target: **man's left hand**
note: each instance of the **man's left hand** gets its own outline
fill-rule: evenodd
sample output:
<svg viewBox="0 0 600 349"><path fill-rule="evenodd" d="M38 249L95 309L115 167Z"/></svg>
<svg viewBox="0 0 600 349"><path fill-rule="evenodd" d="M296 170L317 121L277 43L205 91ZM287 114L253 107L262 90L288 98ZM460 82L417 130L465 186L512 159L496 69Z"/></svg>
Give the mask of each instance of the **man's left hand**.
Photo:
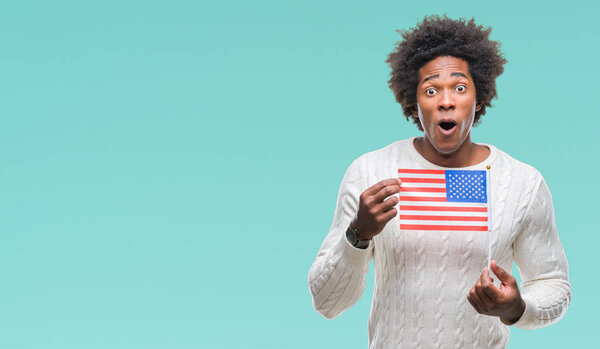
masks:
<svg viewBox="0 0 600 349"><path fill-rule="evenodd" d="M496 288L493 283L493 279L489 276L489 270L485 267L480 277L468 294L467 298L470 303L478 313L483 314L500 317L504 321L512 324L518 321L524 312L526 306L520 294L516 280L512 275L498 266L495 261L491 261L491 269L501 282L500 288Z"/></svg>

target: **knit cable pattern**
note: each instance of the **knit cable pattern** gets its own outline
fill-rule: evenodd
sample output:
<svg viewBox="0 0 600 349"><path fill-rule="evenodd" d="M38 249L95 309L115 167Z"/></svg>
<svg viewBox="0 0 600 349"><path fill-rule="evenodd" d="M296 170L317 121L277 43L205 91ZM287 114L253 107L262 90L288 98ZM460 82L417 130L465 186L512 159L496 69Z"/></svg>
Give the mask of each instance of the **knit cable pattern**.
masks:
<svg viewBox="0 0 600 349"><path fill-rule="evenodd" d="M507 329L495 319L477 314L466 299L469 290L487 260L487 236L473 232L449 232L401 231L394 220L373 242L368 251L355 250L342 238L345 226L355 213L358 195L368 185L389 177L391 168L433 168L414 150L411 139L397 142L355 162L348 170L338 194L338 203L332 226L309 273L309 285L315 308L327 318L332 318L351 306L363 293L365 277L368 271L368 258L373 257L376 275L375 296L369 319L369 346L374 349L402 347L419 348L439 347L470 348L504 348L509 338ZM515 160L492 146L489 164L492 172L492 257L505 267L515 257L522 275L523 296L528 308L521 321L514 325L520 328L534 329L556 322L565 312L570 302L570 285L568 281L568 266L554 225L550 193L545 186L542 193L536 189L543 180L537 170ZM534 196L539 197L532 206Z"/></svg>
<svg viewBox="0 0 600 349"><path fill-rule="evenodd" d="M312 282L310 285L315 295L320 293L322 289L333 275L334 271L342 257L341 255L333 255L335 256L324 263L317 265L318 269L315 270L315 274L319 276L313 278ZM322 253L321 252L317 258L321 257Z"/></svg>
<svg viewBox="0 0 600 349"><path fill-rule="evenodd" d="M525 187L519 199L519 204L515 212L515 217L513 221L511 232L514 234L520 232L525 214L533 198L534 190L538 188L538 184L534 185L530 185ZM534 183L536 180L536 174L533 169L529 169L526 171L527 179L530 183ZM534 249L535 245L530 248Z"/></svg>
<svg viewBox="0 0 600 349"><path fill-rule="evenodd" d="M481 329L481 324L483 320L482 316L478 314L476 314L473 320L474 324L473 333L473 338L472 336L473 342L473 348L479 348L481 347L480 343Z"/></svg>
<svg viewBox="0 0 600 349"><path fill-rule="evenodd" d="M469 233L465 241L464 253L460 256L459 267L459 274L458 278L459 286L459 290L469 290L468 277L468 273L471 269L473 249L474 245L474 237L473 233ZM465 311L470 304L467 306L467 294L461 294L459 291L456 295L457 309L455 324L455 349L463 348L465 340L464 335Z"/></svg>
<svg viewBox="0 0 600 349"><path fill-rule="evenodd" d="M397 243L394 252L394 260L396 267L396 286L402 288L402 290L397 290L397 292L403 295L405 294L404 288L405 286L405 269L404 260L405 256L403 250L404 244L403 240L405 235L396 233L395 238ZM405 334L404 327L406 326L405 301L405 297L398 297L396 301L396 308L394 313L397 323L397 329L394 343L394 347L399 348L401 347ZM396 220L394 224L399 224Z"/></svg>
<svg viewBox="0 0 600 349"><path fill-rule="evenodd" d="M440 252L437 259L438 267L438 282L436 286L438 290L436 298L435 307L436 311L434 315L437 325L433 331L435 338L435 347L440 348L444 346L444 338L442 334L445 322L444 319L446 315L444 309L444 293L440 291L446 289L446 277L448 269L448 258L450 241L449 240L449 232L442 232L439 242L441 246Z"/></svg>
<svg viewBox="0 0 600 349"><path fill-rule="evenodd" d="M345 266L342 273L342 276L339 282L323 303L319 310L325 310L325 312L329 312L333 310L334 306L340 301L342 293L345 291L348 284L352 276L352 269L347 266Z"/></svg>
<svg viewBox="0 0 600 349"><path fill-rule="evenodd" d="M509 186L512 180L511 176L513 169L513 167L510 161L506 161L506 159L502 159L504 164L503 169L504 170L496 172L499 178L493 178L492 183L497 181L498 186L492 186L493 189L497 188L496 192L492 192L492 195L497 195L497 199L494 199L494 204L492 207L492 257L494 260L494 256L503 254L504 250L502 253L498 253L497 249L497 245L499 238L498 234L502 232L500 231L505 213L505 207L509 192Z"/></svg>
<svg viewBox="0 0 600 349"><path fill-rule="evenodd" d="M417 239L415 249L415 262L416 266L415 275L415 287L417 290L413 305L415 318L413 322L414 331L413 338L413 348L421 348L423 343L422 336L423 338L424 321L423 302L425 267L426 260L424 256L426 249L426 234L420 231L416 233L417 235Z"/></svg>
<svg viewBox="0 0 600 349"><path fill-rule="evenodd" d="M382 245L379 250L381 254L379 258L381 262L381 266L383 271L381 274L383 279L383 284L387 286L385 288L379 291L383 294L383 298L380 303L380 306L383 307L384 311L381 318L382 323L386 324L389 326L393 325L393 321L390 320L390 313L394 310L390 307L391 295L390 275L394 270L388 266L389 263L388 258L390 258L389 253L388 248L382 238ZM388 336L390 331L384 331L381 335L381 341L384 345L389 342Z"/></svg>

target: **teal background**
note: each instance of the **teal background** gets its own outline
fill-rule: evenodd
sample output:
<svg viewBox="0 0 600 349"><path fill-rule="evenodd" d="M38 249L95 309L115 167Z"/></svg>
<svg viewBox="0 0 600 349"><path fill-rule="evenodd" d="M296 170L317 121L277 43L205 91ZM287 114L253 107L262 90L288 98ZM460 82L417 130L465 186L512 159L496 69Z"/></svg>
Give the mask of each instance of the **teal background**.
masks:
<svg viewBox="0 0 600 349"><path fill-rule="evenodd" d="M599 50L598 1L538 2L420 1L222 1L0 1L0 348L365 348L373 278L358 304L331 322L313 311L306 274L330 225L339 184L349 163L359 155L420 132L405 120L386 83L389 72L384 60L400 37L394 30L414 26L424 15L447 12L452 18L474 16L478 23L493 26L492 39L501 41L508 63L498 83L499 98L473 133L474 141L490 143L542 171L552 191L560 236L569 260L574 300L565 318L554 326L536 331L513 330L509 348L589 346L596 342L597 318L598 187L593 181L598 175Z"/></svg>

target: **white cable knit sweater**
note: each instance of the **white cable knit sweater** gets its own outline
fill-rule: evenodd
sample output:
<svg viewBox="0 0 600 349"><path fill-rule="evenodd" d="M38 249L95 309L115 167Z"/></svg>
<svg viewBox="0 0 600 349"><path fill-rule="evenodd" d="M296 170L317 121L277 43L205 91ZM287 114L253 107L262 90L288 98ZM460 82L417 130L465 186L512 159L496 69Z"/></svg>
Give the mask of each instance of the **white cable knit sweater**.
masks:
<svg viewBox="0 0 600 349"><path fill-rule="evenodd" d="M327 318L333 318L352 306L361 296L364 291L369 260L373 257L375 274L375 287L368 327L370 348L506 348L510 334L509 328L496 317L477 314L465 297L487 264L488 252L488 232L465 232L399 231L398 218L392 219L381 233L374 237L367 249L357 249L348 243L345 233L358 208L359 196L365 189L384 179L397 177L398 168L446 169L426 161L416 150L412 138L396 142L382 149L365 154L354 161L349 167L341 184L332 225L309 272L308 282L315 309ZM479 164L461 169L485 170L487 165L491 165L492 218L492 258L504 269L511 272L513 259L517 263L521 277L521 293L526 305L526 311L514 326L526 329L540 328L558 321L565 313L571 299L567 260L557 234L551 194L541 174L535 168L518 161L491 145L483 144L490 149L490 156Z"/></svg>

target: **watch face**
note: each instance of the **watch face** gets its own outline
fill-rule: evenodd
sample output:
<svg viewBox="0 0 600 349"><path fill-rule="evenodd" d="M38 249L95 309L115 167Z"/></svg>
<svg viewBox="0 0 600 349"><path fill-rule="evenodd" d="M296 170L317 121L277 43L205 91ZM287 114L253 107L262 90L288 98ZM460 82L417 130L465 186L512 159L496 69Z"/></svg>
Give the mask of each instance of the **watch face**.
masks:
<svg viewBox="0 0 600 349"><path fill-rule="evenodd" d="M349 226L346 232L346 236L351 245L356 246L357 243L359 242L358 237L355 230L350 227Z"/></svg>

